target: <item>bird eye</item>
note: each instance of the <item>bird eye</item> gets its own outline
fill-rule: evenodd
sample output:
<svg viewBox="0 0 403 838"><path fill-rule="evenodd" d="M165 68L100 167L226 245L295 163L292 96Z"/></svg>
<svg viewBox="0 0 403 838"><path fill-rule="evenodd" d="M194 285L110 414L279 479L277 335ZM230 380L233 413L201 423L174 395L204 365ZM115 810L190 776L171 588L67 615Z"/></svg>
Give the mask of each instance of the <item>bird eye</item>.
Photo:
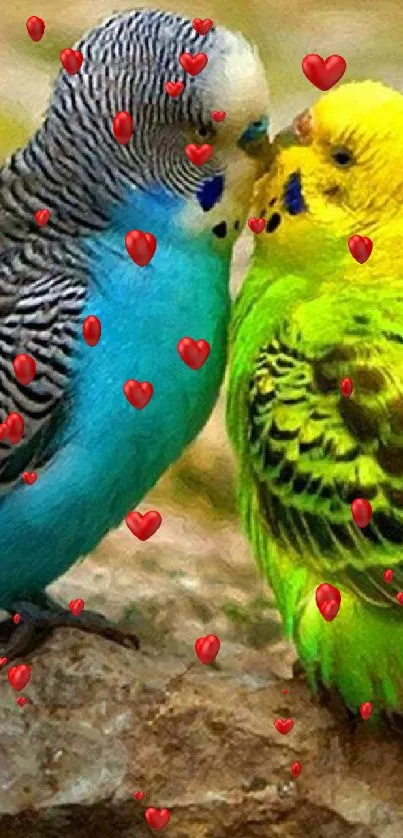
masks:
<svg viewBox="0 0 403 838"><path fill-rule="evenodd" d="M201 125L197 128L196 132L197 136L198 136L203 139L210 138L213 136L213 131L211 127Z"/></svg>
<svg viewBox="0 0 403 838"><path fill-rule="evenodd" d="M339 166L345 167L353 162L353 157L349 150L344 148L339 148L332 150L331 155L334 162Z"/></svg>

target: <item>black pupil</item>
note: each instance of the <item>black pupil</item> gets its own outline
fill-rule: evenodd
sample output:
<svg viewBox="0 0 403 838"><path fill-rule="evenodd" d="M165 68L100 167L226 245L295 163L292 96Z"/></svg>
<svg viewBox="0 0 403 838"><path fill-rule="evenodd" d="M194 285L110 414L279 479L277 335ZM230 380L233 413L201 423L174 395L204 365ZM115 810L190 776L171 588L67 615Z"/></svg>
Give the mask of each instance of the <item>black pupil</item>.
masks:
<svg viewBox="0 0 403 838"><path fill-rule="evenodd" d="M209 129L206 127L205 126L201 126L199 129L199 135L202 136L207 136L209 132Z"/></svg>
<svg viewBox="0 0 403 838"><path fill-rule="evenodd" d="M351 158L350 154L348 152L344 151L341 151L337 152L333 155L336 162L337 162L342 165L344 165L350 162Z"/></svg>

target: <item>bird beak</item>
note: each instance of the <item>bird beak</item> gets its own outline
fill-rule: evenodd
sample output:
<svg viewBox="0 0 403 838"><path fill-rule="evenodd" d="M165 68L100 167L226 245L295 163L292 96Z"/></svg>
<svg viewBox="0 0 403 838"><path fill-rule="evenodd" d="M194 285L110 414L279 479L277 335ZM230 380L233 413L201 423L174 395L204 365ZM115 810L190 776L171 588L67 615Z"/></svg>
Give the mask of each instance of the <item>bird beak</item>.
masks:
<svg viewBox="0 0 403 838"><path fill-rule="evenodd" d="M248 143L243 149L248 156L254 159L257 164L259 177L269 170L273 162L276 155L276 150L273 143L270 140L268 135L266 135L253 142Z"/></svg>
<svg viewBox="0 0 403 838"><path fill-rule="evenodd" d="M298 139L293 129L293 125L292 124L283 129L275 136L273 144L275 147L277 152L288 147L297 145L299 144Z"/></svg>
<svg viewBox="0 0 403 838"><path fill-rule="evenodd" d="M311 142L312 136L312 116L310 110L306 110L295 118L291 124L277 134L273 142L271 142L268 135L266 135L253 142L247 144L242 148L249 156L255 158L258 163L259 172L259 176L266 172L270 171L278 154L281 150L291 146L307 145Z"/></svg>
<svg viewBox="0 0 403 838"><path fill-rule="evenodd" d="M277 134L274 141L274 145L279 149L297 145L306 145L310 143L312 138L312 116L310 110L306 110L298 115L289 126Z"/></svg>
<svg viewBox="0 0 403 838"><path fill-rule="evenodd" d="M311 111L307 109L300 114L294 119L292 127L294 132L300 143L300 144L305 145L309 144L312 140L312 132L313 128Z"/></svg>

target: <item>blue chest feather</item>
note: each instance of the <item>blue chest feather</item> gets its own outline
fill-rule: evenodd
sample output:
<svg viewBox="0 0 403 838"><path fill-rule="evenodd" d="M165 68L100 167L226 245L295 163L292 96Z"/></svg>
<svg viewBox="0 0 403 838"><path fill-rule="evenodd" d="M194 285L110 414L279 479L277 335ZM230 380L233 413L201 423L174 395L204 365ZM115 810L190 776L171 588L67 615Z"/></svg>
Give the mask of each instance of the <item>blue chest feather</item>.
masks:
<svg viewBox="0 0 403 838"><path fill-rule="evenodd" d="M3 501L0 511L0 587L5 597L13 590L41 588L66 570L77 558L92 549L110 528L118 525L128 511L136 505L203 426L211 411L223 376L226 353L226 332L229 313L228 277L229 258L213 254L209 237L189 237L177 222L184 205L163 196L141 196L134 192L124 207L120 207L109 230L85 242L90 258L90 291L83 316L96 315L103 323L100 344L90 349L81 338L75 355L67 421L57 442L58 452L51 463L41 472L34 486L19 486ZM150 264L142 269L136 266L126 252L124 236L132 228L155 234L158 248ZM204 367L195 372L185 365L177 351L178 340L186 336L209 341L212 351ZM122 391L127 379L152 382L155 393L147 406L139 411L129 404Z"/></svg>

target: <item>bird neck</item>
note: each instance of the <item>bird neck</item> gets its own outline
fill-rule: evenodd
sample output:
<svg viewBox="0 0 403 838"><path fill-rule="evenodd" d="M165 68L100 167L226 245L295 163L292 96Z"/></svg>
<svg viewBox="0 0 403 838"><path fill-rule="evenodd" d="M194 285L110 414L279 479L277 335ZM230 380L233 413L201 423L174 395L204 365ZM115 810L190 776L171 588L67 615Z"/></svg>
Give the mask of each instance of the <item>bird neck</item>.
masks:
<svg viewBox="0 0 403 838"><path fill-rule="evenodd" d="M266 284L269 285L287 275L302 276L310 285L314 296L327 290L329 286L343 288L346 284L371 286L381 283L383 288L389 285L403 284L403 272L399 268L399 257L403 232L403 225L400 217L386 224L370 227L357 225L359 234L369 236L373 243L372 253L366 262L361 264L354 260L348 248L348 239L352 232L336 235L330 230L310 227L308 223L304 226L300 225L299 234L291 237L287 231L269 239L257 240L253 261L257 283L264 274Z"/></svg>
<svg viewBox="0 0 403 838"><path fill-rule="evenodd" d="M136 229L152 233L157 239L167 241L170 237L175 248L186 242L187 247L189 243L186 231L180 223L181 214L186 211L186 201L181 197L170 192L164 188L154 185L148 190L141 190L134 186L127 186L121 201L111 208L109 230L124 237L129 230Z"/></svg>

